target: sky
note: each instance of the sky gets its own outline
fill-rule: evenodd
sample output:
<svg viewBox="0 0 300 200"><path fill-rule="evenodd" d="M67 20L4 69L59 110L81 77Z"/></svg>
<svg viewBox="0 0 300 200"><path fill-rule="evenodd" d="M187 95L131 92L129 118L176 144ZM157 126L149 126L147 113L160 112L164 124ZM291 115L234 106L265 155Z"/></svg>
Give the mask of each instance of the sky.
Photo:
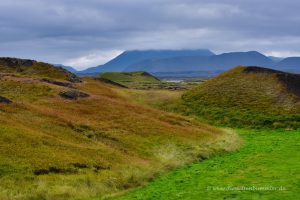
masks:
<svg viewBox="0 0 300 200"><path fill-rule="evenodd" d="M209 49L216 53L256 50L271 56L283 57L294 56L300 56L300 1L296 0L182 0L25 0L0 0L0 56L28 58L51 63L72 66L79 70L99 65L104 63L126 50L141 49Z"/></svg>

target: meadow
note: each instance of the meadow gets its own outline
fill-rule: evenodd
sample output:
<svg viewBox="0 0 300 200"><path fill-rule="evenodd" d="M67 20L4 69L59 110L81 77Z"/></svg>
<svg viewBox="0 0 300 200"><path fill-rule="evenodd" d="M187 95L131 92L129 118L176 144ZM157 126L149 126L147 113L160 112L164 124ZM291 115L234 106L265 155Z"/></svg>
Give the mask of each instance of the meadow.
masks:
<svg viewBox="0 0 300 200"><path fill-rule="evenodd" d="M283 200L298 199L300 190L300 153L299 149L300 139L300 130L291 131L263 129L259 130L244 129L237 130L243 140L243 146L237 151L214 157L201 162L197 162L175 170L159 177L145 187L130 191L122 196L107 198L117 200L126 200L141 199L145 200L156 199L167 200L184 199L188 200L203 199L266 199Z"/></svg>

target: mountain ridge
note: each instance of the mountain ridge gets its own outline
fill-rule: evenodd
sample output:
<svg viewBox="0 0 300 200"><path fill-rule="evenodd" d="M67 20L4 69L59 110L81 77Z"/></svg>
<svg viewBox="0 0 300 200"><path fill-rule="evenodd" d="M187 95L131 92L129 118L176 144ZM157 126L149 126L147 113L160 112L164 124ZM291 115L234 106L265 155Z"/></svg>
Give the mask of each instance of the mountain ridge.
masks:
<svg viewBox="0 0 300 200"><path fill-rule="evenodd" d="M103 72L118 72L141 71L146 71L151 73L170 72L168 73L177 72L199 72L211 74L216 74L229 69L234 66L240 65L251 66L262 66L280 70L290 71L296 73L300 72L300 61L299 57L283 58L267 56L257 51L235 52L231 52L219 54L215 54L210 51L211 50L202 49L198 50L138 50L126 51L105 64L95 67L89 68L85 70L77 72L78 74L85 75L92 75ZM292 65L290 60L294 60ZM162 53L165 55L158 55Z"/></svg>
<svg viewBox="0 0 300 200"><path fill-rule="evenodd" d="M136 50L124 51L124 52L108 62L104 64L81 71L78 73L85 74L93 73L106 72L118 72L122 71L128 66L134 63L147 59L167 58L174 57L182 55L182 56L187 55L200 55L198 56L214 55L214 53L209 50L205 49L199 49L197 50Z"/></svg>
<svg viewBox="0 0 300 200"><path fill-rule="evenodd" d="M272 60L260 53L256 51L250 51L246 52L237 52L225 53L217 55L209 56L191 56L162 59L153 60L149 60L132 65L125 69L125 71L137 71L160 72L179 72L184 70L189 71L197 71L206 70L208 71L213 70L217 71L218 70L227 70L233 66L242 65L250 65L271 66L274 64Z"/></svg>

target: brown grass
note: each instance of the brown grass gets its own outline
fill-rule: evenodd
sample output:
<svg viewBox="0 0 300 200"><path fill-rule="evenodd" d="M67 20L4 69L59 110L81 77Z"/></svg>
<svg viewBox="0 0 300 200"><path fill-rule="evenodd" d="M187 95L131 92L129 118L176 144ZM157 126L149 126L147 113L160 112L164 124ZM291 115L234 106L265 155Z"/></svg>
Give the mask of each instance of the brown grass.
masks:
<svg viewBox="0 0 300 200"><path fill-rule="evenodd" d="M75 88L91 95L90 97L77 100L64 100L57 95L64 87L56 86L41 82L37 83L12 79L8 81L0 80L1 84L10 87L0 87L2 93L14 100L12 105L0 105L0 199L63 199L84 198L111 193L141 185L164 171L213 154L233 150L239 142L228 137L237 137L224 131L181 116L164 112L135 103L126 96L120 94L120 90L86 77L83 82L75 84Z"/></svg>

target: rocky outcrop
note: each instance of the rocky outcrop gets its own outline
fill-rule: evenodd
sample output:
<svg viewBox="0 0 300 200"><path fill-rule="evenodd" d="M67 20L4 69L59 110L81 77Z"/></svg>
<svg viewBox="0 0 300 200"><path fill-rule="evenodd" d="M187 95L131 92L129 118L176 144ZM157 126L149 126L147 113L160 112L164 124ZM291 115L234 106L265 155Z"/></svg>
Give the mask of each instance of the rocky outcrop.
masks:
<svg viewBox="0 0 300 200"><path fill-rule="evenodd" d="M12 102L12 101L4 97L0 96L0 104L11 104Z"/></svg>
<svg viewBox="0 0 300 200"><path fill-rule="evenodd" d="M35 62L36 64L36 61L27 59L22 59L6 57L0 57L0 65L8 67L13 67L28 66L32 66Z"/></svg>
<svg viewBox="0 0 300 200"><path fill-rule="evenodd" d="M71 87L73 87L71 83L67 82L58 81L50 79L44 78L42 79L41 80L41 81L47 83L60 86L65 87L73 88Z"/></svg>
<svg viewBox="0 0 300 200"><path fill-rule="evenodd" d="M272 74L276 76L279 81L283 84L288 91L299 97L300 97L300 74L296 74L280 71L266 68L253 66L249 66L244 69L244 73L261 73Z"/></svg>
<svg viewBox="0 0 300 200"><path fill-rule="evenodd" d="M86 98L90 96L89 94L76 90L68 90L66 91L62 91L59 93L59 97L60 96L65 99L72 100L77 100L79 98Z"/></svg>

